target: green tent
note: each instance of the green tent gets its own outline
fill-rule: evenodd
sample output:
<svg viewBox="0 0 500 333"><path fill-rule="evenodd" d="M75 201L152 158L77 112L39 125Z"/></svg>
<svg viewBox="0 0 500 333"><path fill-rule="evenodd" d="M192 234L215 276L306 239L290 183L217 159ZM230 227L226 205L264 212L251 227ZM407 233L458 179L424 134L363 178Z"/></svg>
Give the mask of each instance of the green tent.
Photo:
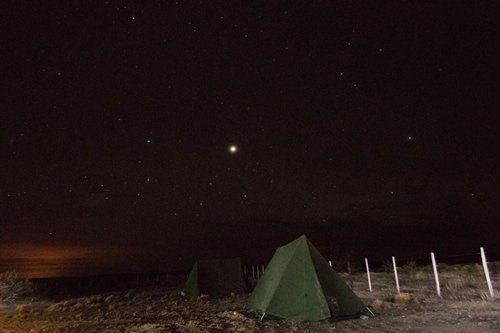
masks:
<svg viewBox="0 0 500 333"><path fill-rule="evenodd" d="M229 259L207 260L198 261L194 264L185 286L184 291L184 296L196 296L202 294L207 294L213 296L221 296L233 294L246 293L247 289L243 275L239 258L231 258Z"/></svg>
<svg viewBox="0 0 500 333"><path fill-rule="evenodd" d="M314 321L326 319L331 317L336 318L352 316L359 314L367 307L353 292L337 273L332 269L324 258L303 234L302 236L290 243L277 249L266 269L264 274L256 286L249 299L249 308L254 310L263 316L267 315L299 321Z"/></svg>

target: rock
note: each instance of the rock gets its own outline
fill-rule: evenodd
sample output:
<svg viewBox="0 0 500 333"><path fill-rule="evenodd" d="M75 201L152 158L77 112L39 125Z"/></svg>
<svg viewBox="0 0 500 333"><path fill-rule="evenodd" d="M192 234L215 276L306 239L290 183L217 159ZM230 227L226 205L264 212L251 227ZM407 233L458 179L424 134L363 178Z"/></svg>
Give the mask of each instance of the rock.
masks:
<svg viewBox="0 0 500 333"><path fill-rule="evenodd" d="M234 311L225 311L217 314L216 316L220 318L228 318L233 320L244 321L247 319L245 316L238 312Z"/></svg>
<svg viewBox="0 0 500 333"><path fill-rule="evenodd" d="M190 328L192 330L198 327L199 325L200 327L200 321L198 320L190 320L186 323L185 328Z"/></svg>
<svg viewBox="0 0 500 333"><path fill-rule="evenodd" d="M369 318L369 317L365 315L361 315L359 318L362 320L368 320Z"/></svg>
<svg viewBox="0 0 500 333"><path fill-rule="evenodd" d="M373 301L371 305L375 311L382 311L384 308L385 302L381 300L377 299Z"/></svg>
<svg viewBox="0 0 500 333"><path fill-rule="evenodd" d="M69 307L73 306L76 302L77 303L76 299L73 299L69 300L62 302L62 306L65 307Z"/></svg>
<svg viewBox="0 0 500 333"><path fill-rule="evenodd" d="M135 332L140 333L150 333L163 331L160 329L162 329L160 324L147 323L139 326L135 327Z"/></svg>
<svg viewBox="0 0 500 333"><path fill-rule="evenodd" d="M47 308L48 313L49 312L53 312L60 311L62 307L61 304L62 303L56 303L51 305Z"/></svg>
<svg viewBox="0 0 500 333"><path fill-rule="evenodd" d="M395 294L393 297L393 302L397 304L401 304L408 303L411 299L411 297L409 293L398 293L400 294Z"/></svg>
<svg viewBox="0 0 500 333"><path fill-rule="evenodd" d="M108 304L113 302L115 299L116 298L112 295L109 295L109 296L105 298L104 302Z"/></svg>
<svg viewBox="0 0 500 333"><path fill-rule="evenodd" d="M26 309L27 311L27 306L24 304L20 304L16 306L15 311L19 314L21 314L27 312Z"/></svg>

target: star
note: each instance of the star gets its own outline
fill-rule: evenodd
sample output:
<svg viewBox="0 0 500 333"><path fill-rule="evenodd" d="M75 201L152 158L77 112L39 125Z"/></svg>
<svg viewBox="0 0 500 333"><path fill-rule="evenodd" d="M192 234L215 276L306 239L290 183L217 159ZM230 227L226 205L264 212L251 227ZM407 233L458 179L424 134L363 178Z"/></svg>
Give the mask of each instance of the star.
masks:
<svg viewBox="0 0 500 333"><path fill-rule="evenodd" d="M229 147L229 151L231 154L235 154L238 150L238 147L237 146L233 144L234 145L230 145Z"/></svg>

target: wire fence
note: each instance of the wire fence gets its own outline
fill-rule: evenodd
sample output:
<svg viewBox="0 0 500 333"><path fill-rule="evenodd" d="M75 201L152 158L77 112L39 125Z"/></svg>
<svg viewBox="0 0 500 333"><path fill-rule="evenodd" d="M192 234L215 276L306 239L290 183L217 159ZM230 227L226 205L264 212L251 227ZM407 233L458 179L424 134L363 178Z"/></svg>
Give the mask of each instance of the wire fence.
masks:
<svg viewBox="0 0 500 333"><path fill-rule="evenodd" d="M482 274L486 283L488 291L488 295L491 299L495 297L495 289L493 288L492 275L484 248L480 247L480 251L476 253L455 255L456 256L448 256L441 258L436 258L435 252L430 252L428 261L419 260L421 265L431 265L434 279L435 290L438 297L442 297L441 292L440 273L438 267L438 262L441 262L443 266L450 264L466 263L480 265L482 266ZM256 283L260 280L265 272L266 266L261 264L255 264L253 265L243 265L243 272L246 277ZM390 260L391 265L390 270L393 275L395 288L397 293L401 293L400 279L398 273L398 259L393 255ZM364 264L366 277L367 287L370 292L373 292L372 277L372 273L368 258L364 258ZM413 270L417 268L415 261L409 260L403 260L402 262L413 267ZM350 262L347 260L347 272L348 276L352 274ZM329 265L333 270L334 260L328 260ZM389 270L389 267L384 267L386 272Z"/></svg>

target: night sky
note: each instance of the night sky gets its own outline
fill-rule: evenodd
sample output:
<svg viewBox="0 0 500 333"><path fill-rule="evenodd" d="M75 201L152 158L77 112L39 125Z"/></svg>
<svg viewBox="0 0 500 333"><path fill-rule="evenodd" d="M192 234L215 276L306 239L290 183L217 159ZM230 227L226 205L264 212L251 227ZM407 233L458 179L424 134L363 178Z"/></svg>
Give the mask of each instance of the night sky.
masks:
<svg viewBox="0 0 500 333"><path fill-rule="evenodd" d="M3 10L2 77L0 124L0 246L5 256L43 257L42 253L71 257L101 258L154 268L163 265L171 269L190 264L194 258L238 255L249 260L268 259L276 247L305 232L327 253L353 253L361 256L394 253L415 256L437 249L452 255L487 245L492 251L500 248L500 216L499 7L495 2L438 1L432 4L420 1L105 1L94 3L83 1L42 2L13 1Z"/></svg>

